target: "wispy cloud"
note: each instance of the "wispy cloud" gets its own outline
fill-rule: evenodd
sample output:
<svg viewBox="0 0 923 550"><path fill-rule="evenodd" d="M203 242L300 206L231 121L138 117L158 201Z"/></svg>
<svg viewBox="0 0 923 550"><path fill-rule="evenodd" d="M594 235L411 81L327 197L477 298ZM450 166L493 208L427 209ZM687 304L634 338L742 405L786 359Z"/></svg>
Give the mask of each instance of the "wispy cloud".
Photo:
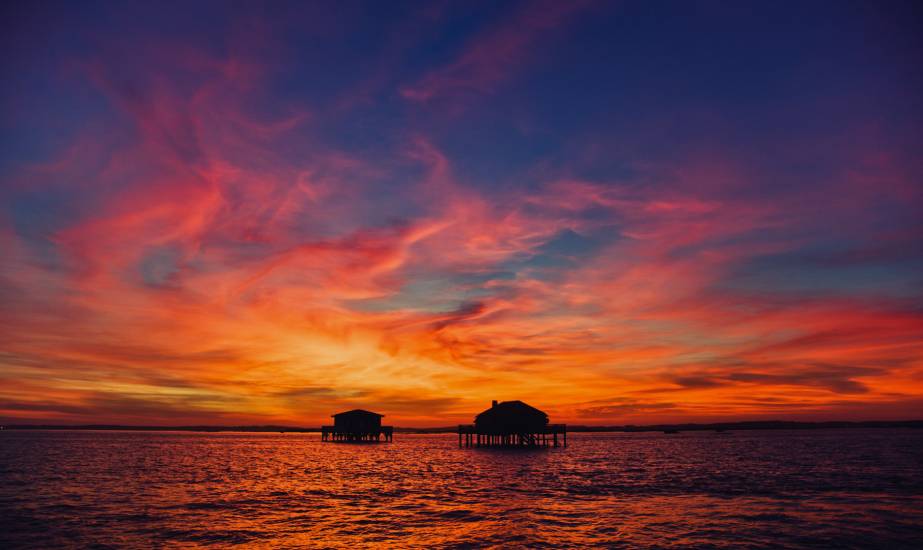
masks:
<svg viewBox="0 0 923 550"><path fill-rule="evenodd" d="M855 132L828 157L814 138L786 134L771 163L743 143L691 144L626 155L624 144L638 137L592 115L564 127L566 146L529 139L483 153L483 132L459 140L424 123L438 101L471 94L498 95L559 31L600 5L554 2L523 5L476 24L448 65L431 57L407 70L396 53L381 62L396 74L317 92L337 76L282 51L313 52L316 37L262 36L251 46L237 35L223 47L198 47L195 40L130 39L131 56L98 42L65 56L64 102L72 102L73 130L60 134L46 124L42 152L11 162L0 187L0 418L58 421L319 423L338 408L360 406L380 410L398 425L466 420L492 399L521 398L550 411L555 419L585 422L634 422L741 417L901 416L919 401L923 379L923 315L920 305L919 188L914 182L915 157L875 133ZM400 80L423 74L392 94L373 92ZM470 116L500 119L491 109Z"/></svg>
<svg viewBox="0 0 923 550"><path fill-rule="evenodd" d="M401 95L408 100L422 102L458 95L488 93L522 67L530 62L530 58L541 43L556 35L555 31L568 24L576 15L592 6L591 1L577 0L570 2L559 2L549 1L525 3L521 6L502 23L494 25L471 38L469 42L454 61L443 67L430 71L418 81L401 89Z"/></svg>

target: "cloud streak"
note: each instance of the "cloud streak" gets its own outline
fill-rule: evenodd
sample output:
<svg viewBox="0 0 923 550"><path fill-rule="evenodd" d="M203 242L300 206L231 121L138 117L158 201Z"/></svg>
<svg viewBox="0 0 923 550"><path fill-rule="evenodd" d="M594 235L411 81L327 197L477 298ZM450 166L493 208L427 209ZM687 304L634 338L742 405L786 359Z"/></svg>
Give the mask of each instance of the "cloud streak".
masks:
<svg viewBox="0 0 923 550"><path fill-rule="evenodd" d="M530 55L557 30L569 23L577 15L591 7L593 2L580 0L571 2L553 2L549 1L525 4L499 24L493 25L474 36L451 63L429 72L414 84L401 88L400 93L406 100L417 102L427 102L454 96L489 93L523 65L528 63Z"/></svg>

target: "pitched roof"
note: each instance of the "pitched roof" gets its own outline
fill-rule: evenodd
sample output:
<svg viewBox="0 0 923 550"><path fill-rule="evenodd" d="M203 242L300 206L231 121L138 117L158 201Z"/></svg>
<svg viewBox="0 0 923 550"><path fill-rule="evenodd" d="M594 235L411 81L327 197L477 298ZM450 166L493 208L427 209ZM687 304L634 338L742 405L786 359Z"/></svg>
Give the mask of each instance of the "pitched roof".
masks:
<svg viewBox="0 0 923 550"><path fill-rule="evenodd" d="M361 409L355 409L343 412L332 415L333 418L346 415L355 416L372 416L383 417L384 415Z"/></svg>
<svg viewBox="0 0 923 550"><path fill-rule="evenodd" d="M482 419L487 419L496 416L508 417L510 416L523 417L541 417L547 419L547 414L542 411L519 400L501 402L477 415L475 420Z"/></svg>

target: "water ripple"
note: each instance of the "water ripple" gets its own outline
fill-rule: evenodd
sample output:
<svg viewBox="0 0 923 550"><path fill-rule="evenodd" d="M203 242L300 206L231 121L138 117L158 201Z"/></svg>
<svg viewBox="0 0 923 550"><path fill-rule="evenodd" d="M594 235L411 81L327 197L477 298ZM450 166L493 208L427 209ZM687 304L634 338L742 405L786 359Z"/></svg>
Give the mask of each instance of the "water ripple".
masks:
<svg viewBox="0 0 923 550"><path fill-rule="evenodd" d="M104 432L4 432L0 438L0 548L130 548L173 547L363 548L384 546L410 548L562 547L681 548L915 547L923 528L923 433L910 430L833 431L739 433L719 438L711 434L573 434L570 448L517 454L458 448L454 436L401 436L394 444L357 447L323 444L312 434L212 434Z"/></svg>

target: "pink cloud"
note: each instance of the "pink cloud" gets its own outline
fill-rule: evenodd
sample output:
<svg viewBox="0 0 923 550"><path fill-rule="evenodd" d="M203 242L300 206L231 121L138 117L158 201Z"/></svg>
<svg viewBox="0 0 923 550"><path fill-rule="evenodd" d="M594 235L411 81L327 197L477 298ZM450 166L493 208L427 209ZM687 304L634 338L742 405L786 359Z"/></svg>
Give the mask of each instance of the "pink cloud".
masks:
<svg viewBox="0 0 923 550"><path fill-rule="evenodd" d="M408 100L423 102L450 95L470 93L487 93L525 63L540 41L547 38L551 32L563 26L578 13L587 9L592 3L585 1L561 2L528 3L505 23L485 31L474 38L452 63L429 73L413 85L402 88L401 95Z"/></svg>
<svg viewBox="0 0 923 550"><path fill-rule="evenodd" d="M563 419L601 421L839 411L852 402L897 415L895 403L912 403L921 385L920 315L907 300L842 296L735 288L726 284L734 269L752 259L796 250L816 228L815 205L822 203L841 219L864 220L864 201L915 199L898 160L871 152L859 171L820 187L819 196L841 193L828 203L802 192L756 198L744 192L756 184L746 162L713 152L678 160L666 167L638 166L643 184L541 176L497 190L459 180L452 159L425 135L408 139L381 161L335 149L315 134L322 110L282 107L271 115L257 115L245 105L261 92L265 72L246 59L164 50L146 79L121 81L112 67L90 63L91 78L127 124L82 136L53 159L23 170L12 190L52 187L87 194L91 206L52 223L40 249L16 232L14 220L4 218L0 240L6 254L1 275L4 333L3 415L77 420L100 414L133 421L208 420L315 422L336 406L392 403L400 421L439 424L505 392L547 404ZM586 7L582 4L553 3L516 14L512 21L479 37L450 65L430 73L402 93L412 101L429 101L467 91L489 92L526 60L541 37ZM593 251L562 265L534 266L559 234L600 241ZM916 242L904 231L891 231L885 240L872 235L868 241L900 249ZM180 82L157 76L172 59L193 76ZM393 221L379 214L397 204Z"/></svg>

